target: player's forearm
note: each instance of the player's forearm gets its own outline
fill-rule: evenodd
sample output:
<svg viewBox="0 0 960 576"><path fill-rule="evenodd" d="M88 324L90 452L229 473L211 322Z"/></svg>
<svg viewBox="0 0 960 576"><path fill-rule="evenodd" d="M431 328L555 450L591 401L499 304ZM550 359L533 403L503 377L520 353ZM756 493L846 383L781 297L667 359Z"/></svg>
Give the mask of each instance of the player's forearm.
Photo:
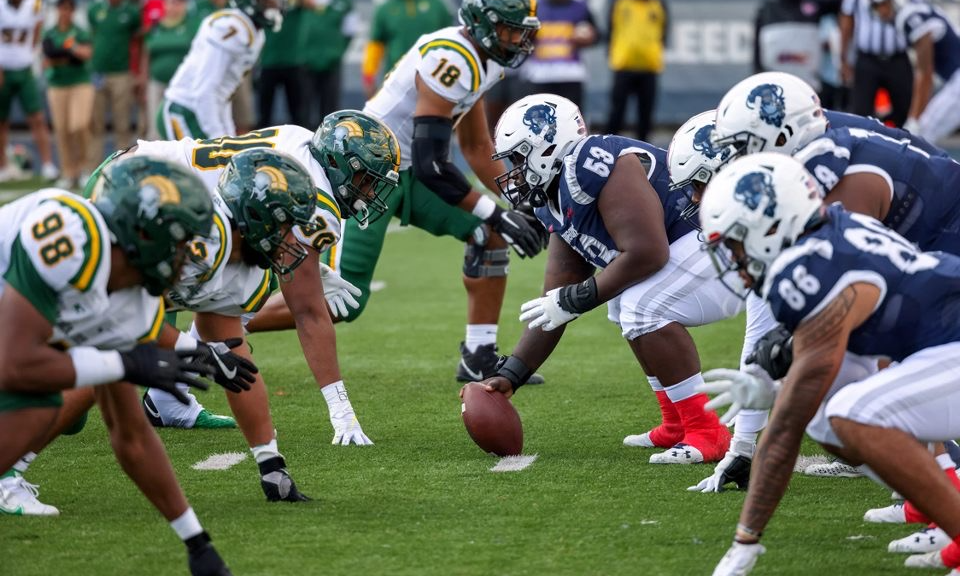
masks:
<svg viewBox="0 0 960 576"><path fill-rule="evenodd" d="M627 288L647 278L662 269L668 259L669 251L665 250L639 252L633 251L624 252L619 255L603 270L596 277L598 293L598 298L603 302L610 300Z"/></svg>
<svg viewBox="0 0 960 576"><path fill-rule="evenodd" d="M913 88L913 93L909 115L910 118L919 118L925 109L929 101L932 92L933 84L932 75L918 72L915 76Z"/></svg>
<svg viewBox="0 0 960 576"><path fill-rule="evenodd" d="M30 351L15 351L11 354L0 354L0 390L7 392L39 394L53 393L76 387L77 374L73 361L70 356L51 347L42 346Z"/></svg>
<svg viewBox="0 0 960 576"><path fill-rule="evenodd" d="M310 317L303 315L294 315L297 332L305 358L317 384L320 388L342 380L337 357L335 329L325 309L322 318L317 315Z"/></svg>
<svg viewBox="0 0 960 576"><path fill-rule="evenodd" d="M511 355L520 359L532 371L536 371L546 360L557 346L565 329L564 325L550 331L544 331L539 328L526 328Z"/></svg>
<svg viewBox="0 0 960 576"><path fill-rule="evenodd" d="M503 161L493 161L489 160L495 151L492 143L487 142L485 143L465 146L461 143L461 152L468 164L486 188L493 192L499 196L499 191L496 182L496 178L507 171Z"/></svg>

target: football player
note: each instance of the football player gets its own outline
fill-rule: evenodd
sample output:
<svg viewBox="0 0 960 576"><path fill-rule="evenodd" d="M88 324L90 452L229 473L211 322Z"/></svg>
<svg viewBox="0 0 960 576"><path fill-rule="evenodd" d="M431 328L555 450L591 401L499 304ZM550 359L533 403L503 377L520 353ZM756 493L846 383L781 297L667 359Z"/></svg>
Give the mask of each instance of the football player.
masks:
<svg viewBox="0 0 960 576"><path fill-rule="evenodd" d="M258 58L264 44L266 27L278 32L282 25L284 0L229 0L227 9L217 11L204 18L191 44L190 51L181 63L167 86L156 119L158 131L163 140L178 140L185 138L202 139L223 136L236 136L236 128L233 121L231 98L244 78L252 69Z"/></svg>
<svg viewBox="0 0 960 576"><path fill-rule="evenodd" d="M463 277L468 299L467 327L456 376L459 381L479 380L492 374L497 360L496 337L508 269L509 243L521 257L534 257L542 248L543 237L521 213L503 209L472 185L449 157L450 143L455 127L463 156L486 188L495 189L494 178L505 170L502 162L490 160L493 149L483 104L483 94L502 78L504 67L517 68L533 50L533 35L539 27L532 0L465 0L460 9L461 26L448 27L420 37L387 76L381 89L366 105L363 111L381 119L399 138L401 153L399 193L388 198L387 215L399 217L401 226L411 224L438 236L450 236L466 243ZM342 319L351 321L360 316L368 300L373 273L381 251L390 218L384 218L363 230L358 222L347 222L337 250L328 252L329 265L360 290L359 305ZM274 323L283 322L281 308Z"/></svg>
<svg viewBox="0 0 960 576"><path fill-rule="evenodd" d="M161 442L141 412L137 390L125 382L176 391L175 382L202 385L187 373L213 374L196 354L163 350L153 344L163 320L162 294L174 283L188 257L190 243L209 232L213 213L212 202L202 183L188 172L166 162L148 158L137 158L117 163L106 172L100 197L92 203L63 190L45 189L0 208L3 251L0 309L0 408L0 469L7 469L57 419L62 390L92 388L109 431L113 449L123 469L162 514L187 547L192 575L225 575L230 574L183 495ZM10 501L6 483L0 483L4 513L33 513Z"/></svg>
<svg viewBox="0 0 960 576"><path fill-rule="evenodd" d="M307 170L317 195L315 214L309 226L294 226L294 234L299 244L308 249L304 262L295 273L279 278L279 288L289 312L290 322L298 332L306 361L328 405L330 420L334 430L333 444L372 444L361 428L344 385L337 360L335 334L328 305L339 315L353 298L353 287L334 272L320 264L320 254L336 249L344 218L354 218L365 224L375 220L385 212L384 198L396 187L400 153L396 137L384 124L366 113L344 110L327 116L315 133L297 126L285 125L258 130L238 137L203 140L185 139L177 141L140 141L134 149L119 154L157 156L189 168L204 181L210 191L214 191L231 157L241 151L253 148L270 148L291 156ZM184 406L168 395L148 392L147 408L164 426L191 427L202 409L191 394L189 406Z"/></svg>
<svg viewBox="0 0 960 576"><path fill-rule="evenodd" d="M610 321L617 323L658 397L664 422L637 440L642 446L668 449L650 457L650 463L690 463L718 461L728 450L730 434L712 413L703 411L707 396L693 392L702 381L698 353L686 327L705 324L735 315L742 309L742 301L717 281L695 230L682 214L689 201L685 190L670 191L665 151L644 142L613 135L588 136L579 108L567 99L549 94L537 94L520 100L509 107L499 121L495 132L496 158L511 160L514 169L496 178L501 191L513 205L529 201L550 235L543 296L523 304L520 319L529 324L515 350L484 385L509 395L550 355L562 336L566 323L606 302Z"/></svg>
<svg viewBox="0 0 960 576"><path fill-rule="evenodd" d="M782 154L760 153L736 161L710 181L699 212L704 233L721 276L735 276L769 302L774 315L793 336L793 362L786 376L777 384L763 369L721 370L706 377L727 379L722 385L739 405L760 409L773 407L769 426L758 447L749 489L733 544L714 571L715 576L748 574L765 549L758 541L789 483L805 429L812 437L849 462L866 464L877 476L916 505L925 518L936 522L955 542L960 538L960 495L921 442L945 441L960 436L960 318L951 313L960 303L960 258L943 252L920 252L914 244L874 218L822 203L820 185L798 160ZM846 358L886 357L898 363L884 370L866 369L860 378L837 378ZM957 545L907 561L908 565L960 567Z"/></svg>
<svg viewBox="0 0 960 576"><path fill-rule="evenodd" d="M872 9L883 19L894 24L899 32L912 45L914 56L914 83L910 111L904 126L907 130L917 133L931 142L937 143L954 132L960 124L960 112L955 104L960 96L960 37L941 9L926 2L907 2L903 0L871 0ZM943 84L931 100L935 74Z"/></svg>

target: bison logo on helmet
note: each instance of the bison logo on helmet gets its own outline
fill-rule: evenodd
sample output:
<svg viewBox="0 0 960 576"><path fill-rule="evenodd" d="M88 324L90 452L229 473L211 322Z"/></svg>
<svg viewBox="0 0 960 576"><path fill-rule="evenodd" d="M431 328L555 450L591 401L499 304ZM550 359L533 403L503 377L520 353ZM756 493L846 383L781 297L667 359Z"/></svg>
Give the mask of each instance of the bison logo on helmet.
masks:
<svg viewBox="0 0 960 576"><path fill-rule="evenodd" d="M546 103L529 107L523 115L523 122L535 135L542 136L545 141L553 144L557 131L557 127L556 114L554 108Z"/></svg>
<svg viewBox="0 0 960 576"><path fill-rule="evenodd" d="M744 204L752 210L758 210L764 197L768 199L763 212L766 217L773 217L777 204L771 175L764 172L751 172L740 178L736 185L734 195L735 199Z"/></svg>
<svg viewBox="0 0 960 576"><path fill-rule="evenodd" d="M749 109L758 109L760 118L767 124L781 128L785 115L785 101L782 87L774 84L762 84L753 89L748 95L746 104Z"/></svg>
<svg viewBox="0 0 960 576"><path fill-rule="evenodd" d="M709 158L715 159L726 160L730 153L729 147L725 147L719 150L714 146L712 138L715 126L710 124L699 128L694 135L693 146L694 150Z"/></svg>

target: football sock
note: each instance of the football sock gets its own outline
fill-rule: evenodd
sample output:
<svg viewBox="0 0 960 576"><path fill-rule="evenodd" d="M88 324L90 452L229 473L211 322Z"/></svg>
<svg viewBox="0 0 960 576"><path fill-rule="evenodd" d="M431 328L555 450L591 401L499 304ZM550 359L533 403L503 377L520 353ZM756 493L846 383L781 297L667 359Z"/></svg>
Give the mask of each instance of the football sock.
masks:
<svg viewBox="0 0 960 576"><path fill-rule="evenodd" d="M683 426L678 412L657 378L652 376L648 376L648 381L656 396L661 411L662 423L650 431L650 439L656 446L668 448L680 441L683 436Z"/></svg>
<svg viewBox="0 0 960 576"><path fill-rule="evenodd" d="M255 459L258 464L275 457L280 457L276 437L274 437L270 442L261 445L255 446L250 449Z"/></svg>
<svg viewBox="0 0 960 576"><path fill-rule="evenodd" d="M904 504L904 516L907 523L914 523L929 524L931 521L925 514L918 509L910 502L906 501Z"/></svg>
<svg viewBox="0 0 960 576"><path fill-rule="evenodd" d="M474 353L478 347L491 344L496 344L498 325L494 324L466 324L465 346L470 353Z"/></svg>
<svg viewBox="0 0 960 576"><path fill-rule="evenodd" d="M766 427L768 419L768 411L764 410L742 409L736 417L735 426L735 436L746 439L752 435L752 441L756 443L757 434Z"/></svg>
<svg viewBox="0 0 960 576"><path fill-rule="evenodd" d="M177 534L180 539L184 541L203 532L203 530L195 513L191 506L181 516L170 522L170 526Z"/></svg>
<svg viewBox="0 0 960 576"><path fill-rule="evenodd" d="M18 462L13 465L13 469L20 473L22 475L25 473L30 465L37 456L37 454L33 452L26 452L18 461Z"/></svg>
<svg viewBox="0 0 960 576"><path fill-rule="evenodd" d="M960 567L960 535L959 537L954 538L951 543L940 551L942 561L947 568L956 568Z"/></svg>

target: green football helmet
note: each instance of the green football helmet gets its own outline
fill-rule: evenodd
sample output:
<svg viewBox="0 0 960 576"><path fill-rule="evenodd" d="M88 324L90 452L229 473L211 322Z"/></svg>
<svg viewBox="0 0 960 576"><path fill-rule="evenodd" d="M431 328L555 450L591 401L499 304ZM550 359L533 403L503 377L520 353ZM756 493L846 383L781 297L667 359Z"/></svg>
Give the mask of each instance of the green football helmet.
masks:
<svg viewBox="0 0 960 576"><path fill-rule="evenodd" d="M362 229L387 212L386 198L393 189L397 187L399 178L400 150L398 140L390 128L374 117L356 110L342 110L326 116L311 140L310 149L313 156L323 168L334 190L334 195L345 217L355 217Z"/></svg>
<svg viewBox="0 0 960 576"><path fill-rule="evenodd" d="M460 22L467 28L469 34L488 56L501 65L512 68L518 68L534 50L534 37L540 26L540 22L536 15L536 0L464 0L459 11ZM515 31L520 31L519 41L510 38ZM498 24L502 26L498 31Z"/></svg>
<svg viewBox="0 0 960 576"><path fill-rule="evenodd" d="M245 14L260 28L271 30L273 32L279 32L283 23L284 14L287 8L287 0L229 0L228 5L232 8L240 10Z"/></svg>
<svg viewBox="0 0 960 576"><path fill-rule="evenodd" d="M306 249L298 243L289 243L284 238L293 226L308 227L312 221L317 202L317 195L311 178L305 167L292 157L269 148L252 148L233 155L222 174L218 184L218 191L231 213L246 246L255 254L254 262L263 269L270 268L280 275L287 276L302 263L307 254Z"/></svg>
<svg viewBox="0 0 960 576"><path fill-rule="evenodd" d="M186 169L166 161L145 156L134 156L113 161L102 171L90 198L133 267L139 270L143 277L142 285L151 295L160 296L176 282L189 253L188 245L194 238L208 235L211 231L214 210L210 194L201 180Z"/></svg>

